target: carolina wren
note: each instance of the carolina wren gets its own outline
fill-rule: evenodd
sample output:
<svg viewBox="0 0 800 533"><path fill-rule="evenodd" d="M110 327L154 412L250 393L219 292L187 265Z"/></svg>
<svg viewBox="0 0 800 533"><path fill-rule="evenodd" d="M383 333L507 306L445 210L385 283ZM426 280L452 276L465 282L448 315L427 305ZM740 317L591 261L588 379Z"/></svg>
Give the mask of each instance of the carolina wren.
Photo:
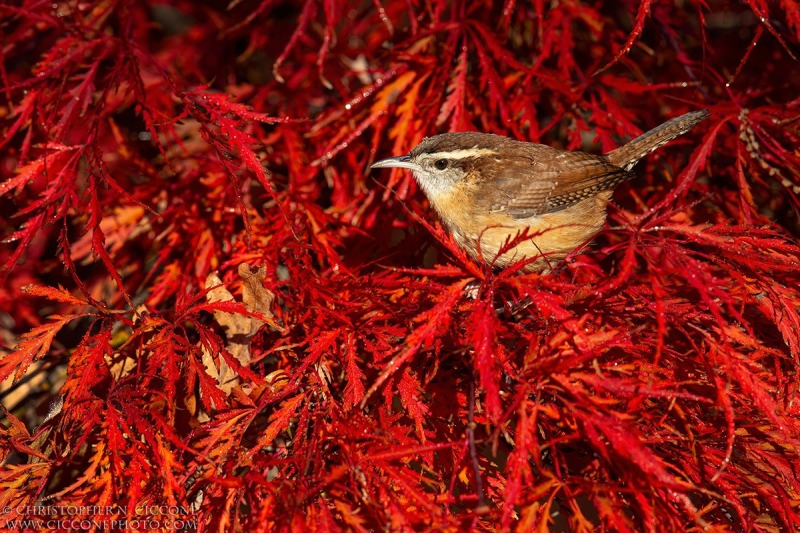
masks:
<svg viewBox="0 0 800 533"><path fill-rule="evenodd" d="M531 259L524 271L546 271L575 249L585 244L601 229L606 217L606 206L616 185L633 177L632 168L639 160L662 145L687 132L695 125L710 115L705 109L688 113L668 121L605 155L560 150L544 145L519 141L498 135L473 132L447 133L426 138L407 155L380 160L369 168L404 168L410 170L456 243L475 258L499 267L524 259ZM508 247L517 240L516 246Z"/></svg>

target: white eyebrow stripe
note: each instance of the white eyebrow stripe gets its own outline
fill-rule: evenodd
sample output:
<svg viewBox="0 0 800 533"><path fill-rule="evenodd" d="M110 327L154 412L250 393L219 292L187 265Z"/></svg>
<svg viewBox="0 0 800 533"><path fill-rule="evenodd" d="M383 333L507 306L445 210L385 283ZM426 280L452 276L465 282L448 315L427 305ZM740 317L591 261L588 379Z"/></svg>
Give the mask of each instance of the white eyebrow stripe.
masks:
<svg viewBox="0 0 800 533"><path fill-rule="evenodd" d="M497 153L495 150L486 148L470 148L468 149L461 149L444 152L436 152L424 154L426 157L438 159L447 159L456 160L495 154Z"/></svg>

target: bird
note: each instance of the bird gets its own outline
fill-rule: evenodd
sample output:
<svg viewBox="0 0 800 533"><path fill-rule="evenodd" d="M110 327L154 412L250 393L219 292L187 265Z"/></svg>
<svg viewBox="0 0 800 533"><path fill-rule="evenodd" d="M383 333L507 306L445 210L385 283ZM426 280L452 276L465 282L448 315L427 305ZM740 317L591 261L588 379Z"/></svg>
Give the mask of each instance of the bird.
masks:
<svg viewBox="0 0 800 533"><path fill-rule="evenodd" d="M709 116L708 110L697 110L669 120L629 142L603 155L561 149L483 132L450 132L426 138L406 155L384 159L371 164L370 169L396 168L409 169L453 240L474 259L500 269L516 262L524 272L548 273L574 250L582 248L601 230L606 218L606 207L616 186L634 176L631 170L640 159L689 130Z"/></svg>

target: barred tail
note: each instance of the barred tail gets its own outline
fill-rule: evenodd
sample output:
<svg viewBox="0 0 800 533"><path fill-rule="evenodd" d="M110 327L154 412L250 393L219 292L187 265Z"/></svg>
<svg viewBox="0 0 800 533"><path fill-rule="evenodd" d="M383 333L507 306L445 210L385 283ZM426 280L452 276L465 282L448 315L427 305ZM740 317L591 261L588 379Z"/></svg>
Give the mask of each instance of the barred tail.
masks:
<svg viewBox="0 0 800 533"><path fill-rule="evenodd" d="M651 152L675 138L687 132L698 123L709 116L707 109L687 113L679 117L672 119L645 133L628 143L606 154L606 158L614 165L629 170L642 158Z"/></svg>

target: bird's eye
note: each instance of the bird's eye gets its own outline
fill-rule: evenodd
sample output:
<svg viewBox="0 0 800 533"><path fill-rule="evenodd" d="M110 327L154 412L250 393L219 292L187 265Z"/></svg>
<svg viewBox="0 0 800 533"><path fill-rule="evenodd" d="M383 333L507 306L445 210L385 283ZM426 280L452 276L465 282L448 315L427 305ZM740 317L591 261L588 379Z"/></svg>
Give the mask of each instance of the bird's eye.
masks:
<svg viewBox="0 0 800 533"><path fill-rule="evenodd" d="M444 159L439 159L434 162L434 164L435 168L439 170L445 170L448 166L448 160Z"/></svg>

